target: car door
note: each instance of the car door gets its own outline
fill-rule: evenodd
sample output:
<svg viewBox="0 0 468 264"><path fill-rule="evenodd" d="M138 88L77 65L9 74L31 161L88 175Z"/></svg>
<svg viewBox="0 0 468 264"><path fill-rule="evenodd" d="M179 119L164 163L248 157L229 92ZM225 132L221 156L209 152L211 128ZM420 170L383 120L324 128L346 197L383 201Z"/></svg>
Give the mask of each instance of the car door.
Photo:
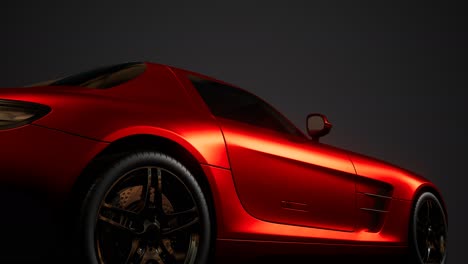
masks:
<svg viewBox="0 0 468 264"><path fill-rule="evenodd" d="M218 122L224 135L237 194L245 210L253 216L264 221L344 231L352 231L355 223L355 172L353 166L346 153L320 143L310 141L286 119L269 105L257 97L239 88L197 77L191 76L190 79Z"/></svg>
<svg viewBox="0 0 468 264"><path fill-rule="evenodd" d="M355 177L354 170L346 154L340 152L321 144L310 142L274 131L249 125L228 119L218 118L225 138L234 179L239 198L245 209L253 216L262 220L280 223L347 231L352 231L355 223L354 218L355 198Z"/></svg>

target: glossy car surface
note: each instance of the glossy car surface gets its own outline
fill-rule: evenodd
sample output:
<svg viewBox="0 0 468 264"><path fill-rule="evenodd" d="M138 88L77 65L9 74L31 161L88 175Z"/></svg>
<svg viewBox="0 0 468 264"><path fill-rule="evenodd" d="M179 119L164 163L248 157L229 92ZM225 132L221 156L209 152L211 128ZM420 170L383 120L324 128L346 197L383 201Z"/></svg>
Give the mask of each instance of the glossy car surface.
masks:
<svg viewBox="0 0 468 264"><path fill-rule="evenodd" d="M0 90L0 107L11 104L21 107L27 102L35 109L40 106L43 112L33 120L16 125L0 121L0 147L1 180L3 184L18 185L29 185L48 193L54 202L63 206L89 184L93 176L88 176L91 165L104 156L135 151L157 151L168 155L181 163L194 175L207 201L216 255L271 255L331 253L405 253L412 247L414 236L412 232L416 203L423 193L431 193L440 204L444 230L432 241L427 234L418 253L427 249L445 254L447 221L445 207L437 187L425 178L400 168L372 158L311 140L268 104L240 89L206 76L169 66L151 63L122 64L119 69L112 69L110 73L134 67L136 72L108 83L92 82L85 85L72 78L21 88L4 88ZM252 102L241 109L244 95L251 98ZM430 255L424 263L444 263L444 257L437 262L430 262Z"/></svg>

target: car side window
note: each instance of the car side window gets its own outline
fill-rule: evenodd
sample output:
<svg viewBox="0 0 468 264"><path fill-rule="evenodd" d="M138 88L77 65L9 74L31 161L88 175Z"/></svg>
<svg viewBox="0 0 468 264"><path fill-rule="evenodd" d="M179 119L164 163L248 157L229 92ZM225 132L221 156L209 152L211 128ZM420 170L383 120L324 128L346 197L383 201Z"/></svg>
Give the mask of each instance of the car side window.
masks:
<svg viewBox="0 0 468 264"><path fill-rule="evenodd" d="M200 78L196 76L188 75L190 80L211 111L215 116L233 120L268 129L274 130L278 132L296 135L302 135L295 126L291 124L288 120L272 107L256 96L241 89L224 84Z"/></svg>

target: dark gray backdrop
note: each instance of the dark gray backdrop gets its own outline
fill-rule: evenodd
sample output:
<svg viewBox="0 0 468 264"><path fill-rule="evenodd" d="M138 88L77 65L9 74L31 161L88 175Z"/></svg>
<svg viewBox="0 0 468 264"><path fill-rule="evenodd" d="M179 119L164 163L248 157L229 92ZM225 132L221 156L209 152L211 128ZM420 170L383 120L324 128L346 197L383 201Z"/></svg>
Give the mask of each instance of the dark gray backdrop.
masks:
<svg viewBox="0 0 468 264"><path fill-rule="evenodd" d="M427 1L411 5L393 3L360 5L355 2L319 4L314 2L266 1L260 3L233 1L229 4L216 2L142 1L109 2L55 1L42 0L2 3L0 11L0 87L11 87L63 76L98 66L136 60L159 62L207 74L245 88L269 101L302 129L308 112L324 112L335 125L330 135L324 138L324 142L381 158L424 175L439 186L448 205L450 229L449 247L451 263L462 263L467 234L466 162L467 134L466 124L467 104L463 89L467 87L466 74L466 58L467 36L462 8L448 4L431 5Z"/></svg>

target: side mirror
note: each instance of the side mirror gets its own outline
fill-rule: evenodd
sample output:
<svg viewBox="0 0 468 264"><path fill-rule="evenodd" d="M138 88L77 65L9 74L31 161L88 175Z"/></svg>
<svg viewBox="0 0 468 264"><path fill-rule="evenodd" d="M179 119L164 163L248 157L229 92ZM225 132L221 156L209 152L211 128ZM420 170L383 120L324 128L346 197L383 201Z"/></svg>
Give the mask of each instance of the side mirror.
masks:
<svg viewBox="0 0 468 264"><path fill-rule="evenodd" d="M309 135L314 141L318 141L320 137L327 135L330 131L332 127L332 124L330 123L325 115L317 113L312 113L307 116L306 124L307 126L307 131Z"/></svg>

